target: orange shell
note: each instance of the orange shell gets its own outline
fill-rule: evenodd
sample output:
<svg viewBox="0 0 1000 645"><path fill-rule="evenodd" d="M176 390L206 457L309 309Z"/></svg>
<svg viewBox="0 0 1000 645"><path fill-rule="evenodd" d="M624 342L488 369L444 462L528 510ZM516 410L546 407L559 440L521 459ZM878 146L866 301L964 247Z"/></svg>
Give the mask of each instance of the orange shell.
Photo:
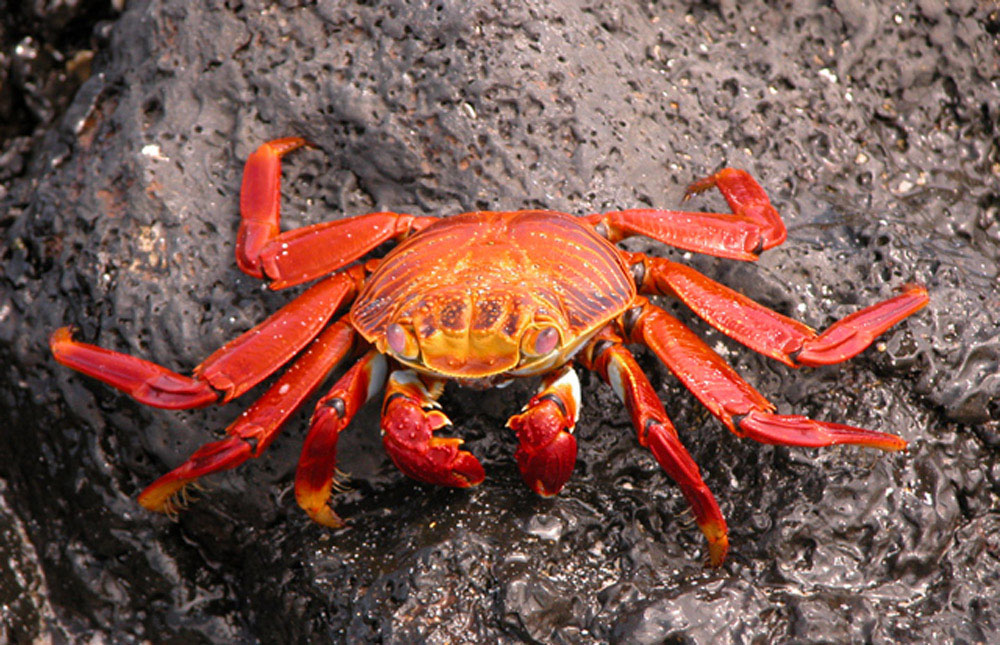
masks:
<svg viewBox="0 0 1000 645"><path fill-rule="evenodd" d="M518 211L514 212L475 212L444 218L401 243L385 257L370 276L351 309L351 321L358 332L381 351L386 352L386 329L392 322L403 323L417 338L423 353L416 367L442 376L476 378L509 372L520 364L520 337L529 327L552 326L559 330L562 348L579 348L580 343L628 308L636 297L636 288L623 255L613 244L570 215L546 211Z"/></svg>

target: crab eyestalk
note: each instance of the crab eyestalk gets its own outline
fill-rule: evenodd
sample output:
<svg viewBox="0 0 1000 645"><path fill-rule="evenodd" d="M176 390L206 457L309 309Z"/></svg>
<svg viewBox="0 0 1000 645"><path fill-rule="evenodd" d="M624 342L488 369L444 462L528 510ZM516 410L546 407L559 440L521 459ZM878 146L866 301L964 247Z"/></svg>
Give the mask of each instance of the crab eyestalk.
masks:
<svg viewBox="0 0 1000 645"><path fill-rule="evenodd" d="M403 360L411 361L419 358L420 350L419 345L414 335L399 323L394 322L386 327L386 343L388 347L392 352Z"/></svg>
<svg viewBox="0 0 1000 645"><path fill-rule="evenodd" d="M532 358L545 356L554 351L559 344L560 340L559 330L551 325L538 328L533 328L526 331L521 340L520 350L522 354Z"/></svg>

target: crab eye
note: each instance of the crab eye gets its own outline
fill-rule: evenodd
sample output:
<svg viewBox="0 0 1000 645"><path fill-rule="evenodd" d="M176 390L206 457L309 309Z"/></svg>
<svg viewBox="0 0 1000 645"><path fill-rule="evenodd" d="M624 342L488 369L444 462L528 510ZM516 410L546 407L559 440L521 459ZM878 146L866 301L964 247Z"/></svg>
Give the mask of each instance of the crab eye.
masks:
<svg viewBox="0 0 1000 645"><path fill-rule="evenodd" d="M419 346L412 334L407 331L403 326L397 323L392 323L386 329L386 338L389 349L395 354L401 358L408 360L413 360L419 356Z"/></svg>
<svg viewBox="0 0 1000 645"><path fill-rule="evenodd" d="M552 326L548 326L541 328L531 329L526 332L522 338L521 345L521 352L529 356L543 356L548 354L555 350L559 342L560 338L558 330Z"/></svg>

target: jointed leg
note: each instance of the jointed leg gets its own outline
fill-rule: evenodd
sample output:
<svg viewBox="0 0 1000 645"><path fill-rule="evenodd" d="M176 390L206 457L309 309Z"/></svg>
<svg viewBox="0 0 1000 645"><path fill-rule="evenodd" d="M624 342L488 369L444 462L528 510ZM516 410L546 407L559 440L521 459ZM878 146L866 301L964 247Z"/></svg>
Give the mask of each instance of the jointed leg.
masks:
<svg viewBox="0 0 1000 645"><path fill-rule="evenodd" d="M647 303L631 332L630 340L648 345L660 359L703 404L735 433L764 443L816 447L838 444L852 444L892 451L905 449L906 442L898 436L839 424L814 420L803 416L773 414L774 406L742 378L702 340L679 321L664 311Z"/></svg>
<svg viewBox="0 0 1000 645"><path fill-rule="evenodd" d="M297 502L315 522L337 529L343 525L343 521L329 506L336 465L336 449L339 433L347 427L362 405L379 391L385 378L386 370L386 357L371 349L366 355L347 371L317 404L301 454L295 480L295 493Z"/></svg>
<svg viewBox="0 0 1000 645"><path fill-rule="evenodd" d="M118 389L145 404L166 409L183 409L203 407L217 401L218 394L207 382L182 375L152 362L89 344L76 341L72 338L73 331L72 327L60 327L50 337L50 349L57 362L97 379Z"/></svg>
<svg viewBox="0 0 1000 645"><path fill-rule="evenodd" d="M580 381L570 364L544 378L542 385L520 414L512 416L506 424L518 434L519 446L515 455L522 477L527 485L539 495L550 496L557 494L563 487L571 474L576 461L577 443L572 433L578 417L580 401Z"/></svg>
<svg viewBox="0 0 1000 645"><path fill-rule="evenodd" d="M289 360L317 336L342 303L351 299L364 276L362 269L358 267L330 277L318 283L253 328L216 351L194 370L194 378L187 377L148 361L73 340L70 328L59 328L50 338L50 348L57 361L123 391L144 404L167 409L184 409L204 406L217 401L219 390L223 393L222 403L238 396L270 375Z"/></svg>
<svg viewBox="0 0 1000 645"><path fill-rule="evenodd" d="M352 300L365 277L362 267L353 267L348 270L331 276L319 282L270 316L263 322L213 353L194 370L196 376L211 383L215 388L225 392L224 402L236 397L255 385L301 350L323 327L342 304Z"/></svg>
<svg viewBox="0 0 1000 645"><path fill-rule="evenodd" d="M183 488L198 478L211 473L236 467L251 457L259 457L270 444L283 424L315 390L327 375L353 346L355 333L347 321L341 320L325 329L283 375L226 430L228 438L206 444L195 452L180 466L158 479L140 494L139 502L150 511L172 512L175 508L174 501Z"/></svg>
<svg viewBox="0 0 1000 645"><path fill-rule="evenodd" d="M281 156L308 144L302 137L288 137L267 142L258 147L245 162L240 197L241 222L238 231L236 247L236 261L241 270L256 277L263 277L260 265L260 250L280 234L280 208Z"/></svg>
<svg viewBox="0 0 1000 645"><path fill-rule="evenodd" d="M467 487L479 484L486 477L480 462L470 453L458 448L464 442L458 438L437 437L432 433L452 424L436 400L443 391L443 381L436 381L428 388L413 370L397 370L390 375L386 388L382 414L383 446L397 467L408 476L425 483L456 487Z"/></svg>
<svg viewBox="0 0 1000 645"><path fill-rule="evenodd" d="M584 362L587 367L598 372L612 387L629 411L641 445L649 448L660 465L678 484L692 508L697 523L708 541L710 565L718 566L722 563L728 550L727 526L715 499L701 477L699 469L681 442L653 388L628 350L618 342L600 348L602 340L593 346L585 352Z"/></svg>
<svg viewBox="0 0 1000 645"><path fill-rule="evenodd" d="M685 198L714 186L723 194L732 210L731 214L649 209L635 209L592 215L586 219L611 241L615 242L633 235L640 234L682 249L727 258L754 261L762 251L780 244L786 239L786 230L780 217L769 201L765 192L749 174L742 170L727 168L694 183L689 187Z"/></svg>
<svg viewBox="0 0 1000 645"><path fill-rule="evenodd" d="M402 237L427 225L436 219L384 212L369 214L318 224L280 233L280 189L281 159L283 155L307 144L301 137L291 137L263 143L246 161L241 190L241 222L236 243L236 259L240 269L252 276L271 278L271 289L279 289L309 281L338 269L356 260L387 240Z"/></svg>
<svg viewBox="0 0 1000 645"><path fill-rule="evenodd" d="M661 258L633 254L632 263L643 263L641 292L674 296L681 300L699 316L717 329L754 350L794 367L801 365L813 366L840 362L856 355L868 347L875 338L900 321L925 306L928 301L927 289L917 284L904 285L899 295L856 312L836 322L819 335L807 325L772 311L741 294L708 278L690 267Z"/></svg>

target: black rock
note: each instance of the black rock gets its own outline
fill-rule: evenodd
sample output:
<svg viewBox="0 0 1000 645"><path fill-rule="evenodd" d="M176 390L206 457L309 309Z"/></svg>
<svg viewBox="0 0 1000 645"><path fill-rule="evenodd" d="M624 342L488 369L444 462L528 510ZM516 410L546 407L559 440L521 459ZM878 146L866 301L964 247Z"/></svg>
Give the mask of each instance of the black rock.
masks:
<svg viewBox="0 0 1000 645"><path fill-rule="evenodd" d="M985 3L821 4L568 2L199 3L136 0L109 26L88 78L65 109L18 115L43 127L4 131L2 167L0 262L0 421L0 640L204 642L525 642L994 641L1000 637L996 598L1000 596L1000 195L998 14ZM726 164L746 168L762 183L789 226L789 240L753 265L685 255L639 239L627 246L679 258L767 305L820 328L914 280L929 286L932 303L851 362L822 369L792 371L690 323L783 411L903 435L911 449L891 456L852 448L809 450L762 446L730 436L650 355L639 355L729 521L733 551L721 570L704 568L704 545L677 487L635 441L626 412L599 379L585 375L577 471L562 495L540 500L521 484L513 459L514 439L502 425L530 397L531 382L485 393L450 388L441 402L489 476L471 492L413 486L382 454L375 408L366 409L341 440L340 467L353 475L336 508L351 524L335 533L314 524L296 507L290 487L307 415L291 422L263 459L207 480L208 489L176 522L143 511L133 499L144 486L221 432L247 403L181 413L152 410L55 363L47 350L48 333L65 323L80 326L80 338L185 370L293 296L267 291L236 268L233 257L241 163L262 140L303 135L318 146L289 156L282 195L285 228L378 209L441 216L474 209L548 208L578 214L632 207L677 207L686 184ZM716 195L688 202L694 208L725 208Z"/></svg>

